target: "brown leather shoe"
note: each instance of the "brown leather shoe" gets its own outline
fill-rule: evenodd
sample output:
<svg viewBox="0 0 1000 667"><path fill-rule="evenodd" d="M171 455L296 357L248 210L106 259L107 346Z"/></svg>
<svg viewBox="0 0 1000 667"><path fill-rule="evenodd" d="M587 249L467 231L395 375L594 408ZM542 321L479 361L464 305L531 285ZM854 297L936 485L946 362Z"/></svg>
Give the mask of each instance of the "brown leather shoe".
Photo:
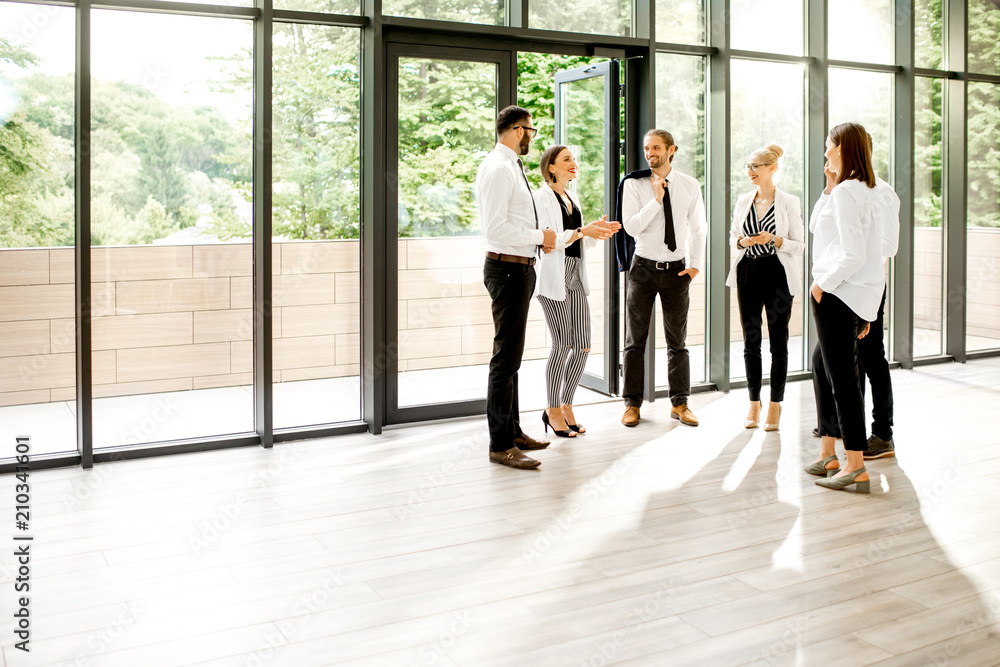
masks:
<svg viewBox="0 0 1000 667"><path fill-rule="evenodd" d="M538 450L547 448L551 442L547 440L536 440L522 432L522 434L514 438L513 442L516 447L521 450Z"/></svg>
<svg viewBox="0 0 1000 667"><path fill-rule="evenodd" d="M490 451L489 456L490 462L496 463L517 469L534 469L540 466L541 462L526 456L517 447L513 447L503 452L496 452Z"/></svg>
<svg viewBox="0 0 1000 667"><path fill-rule="evenodd" d="M639 423L640 417L640 411L638 406L627 406L624 414L621 420L622 424L628 427L634 427Z"/></svg>
<svg viewBox="0 0 1000 667"><path fill-rule="evenodd" d="M683 405L671 407L671 418L679 420L683 424L691 426L698 426L698 420L696 417L686 404Z"/></svg>

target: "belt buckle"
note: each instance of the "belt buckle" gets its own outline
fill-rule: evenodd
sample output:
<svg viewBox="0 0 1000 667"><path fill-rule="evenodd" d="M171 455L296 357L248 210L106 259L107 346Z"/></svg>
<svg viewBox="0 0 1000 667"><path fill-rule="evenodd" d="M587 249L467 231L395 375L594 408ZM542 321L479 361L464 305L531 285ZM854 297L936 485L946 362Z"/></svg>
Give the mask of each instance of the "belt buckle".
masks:
<svg viewBox="0 0 1000 667"><path fill-rule="evenodd" d="M657 270L666 270L668 267L669 262L663 261L657 261L654 265Z"/></svg>

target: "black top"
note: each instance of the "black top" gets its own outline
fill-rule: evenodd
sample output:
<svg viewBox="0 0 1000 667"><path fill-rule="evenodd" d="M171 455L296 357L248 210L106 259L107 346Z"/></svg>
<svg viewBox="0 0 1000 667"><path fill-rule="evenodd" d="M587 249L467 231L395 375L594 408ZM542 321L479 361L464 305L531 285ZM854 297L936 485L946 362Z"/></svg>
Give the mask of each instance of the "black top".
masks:
<svg viewBox="0 0 1000 667"><path fill-rule="evenodd" d="M559 203L562 214L564 230L575 229L582 227L582 216L580 211L577 207L573 205L572 200L568 196L570 209L568 212L565 202L559 194L553 191ZM581 257L580 244L581 239L576 239L564 249L566 257Z"/></svg>
<svg viewBox="0 0 1000 667"><path fill-rule="evenodd" d="M747 218L743 224L743 236L755 236L765 230L773 235L776 235L775 212L774 203L772 203L765 215L758 220L755 204L751 203ZM773 241L766 245L752 245L746 248L746 256L753 258L776 254L776 250Z"/></svg>

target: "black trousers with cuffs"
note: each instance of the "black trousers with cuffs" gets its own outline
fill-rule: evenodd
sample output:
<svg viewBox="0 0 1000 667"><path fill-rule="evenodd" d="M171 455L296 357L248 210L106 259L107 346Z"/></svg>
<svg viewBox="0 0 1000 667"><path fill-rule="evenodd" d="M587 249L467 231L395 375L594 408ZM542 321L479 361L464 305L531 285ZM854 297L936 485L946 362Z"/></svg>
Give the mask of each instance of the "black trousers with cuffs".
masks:
<svg viewBox="0 0 1000 667"><path fill-rule="evenodd" d="M536 276L534 267L530 265L486 259L484 267L484 283L492 300L492 313L495 332L492 357L489 366L487 394L487 418L490 436L490 450L496 452L505 451L515 446L513 440L522 433L519 421L518 386L518 371L521 364L525 342L526 328L531 297L534 291Z"/></svg>
<svg viewBox="0 0 1000 667"><path fill-rule="evenodd" d="M783 401L787 374L788 358L789 325L792 308L792 297L789 290L785 272L777 255L772 254L757 258L746 256L737 264L737 297L744 341L744 358L750 401L761 401L762 371L762 310L766 317L771 357L770 378L770 400L776 402Z"/></svg>
<svg viewBox="0 0 1000 667"><path fill-rule="evenodd" d="M668 394L673 406L685 405L690 392L690 362L686 342L688 314L690 302L689 290L692 279L687 275L679 275L685 268L683 261L660 263L664 268L656 268L657 263L635 255L628 273L626 308L626 340L623 355L623 399L627 406L642 406L644 390L645 350L654 302L659 295L662 309L664 331L668 350Z"/></svg>
<svg viewBox="0 0 1000 667"><path fill-rule="evenodd" d="M819 342L813 356L813 375L819 436L843 437L845 450L862 451L866 448L864 402L859 383L859 368L857 352L858 334L865 324L845 303L831 293L825 293L820 304L810 297Z"/></svg>

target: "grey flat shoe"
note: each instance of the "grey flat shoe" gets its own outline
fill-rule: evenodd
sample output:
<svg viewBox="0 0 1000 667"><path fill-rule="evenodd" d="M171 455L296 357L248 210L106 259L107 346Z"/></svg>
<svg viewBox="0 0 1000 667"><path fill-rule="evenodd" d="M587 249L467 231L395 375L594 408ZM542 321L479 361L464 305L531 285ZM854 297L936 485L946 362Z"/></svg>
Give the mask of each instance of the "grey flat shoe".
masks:
<svg viewBox="0 0 1000 667"><path fill-rule="evenodd" d="M857 476L866 473L866 469L864 466L852 472L836 478L831 477L826 479L816 480L816 484L823 487L835 490L842 490L852 484L856 485L855 490L859 493L870 493L870 480L856 481Z"/></svg>
<svg viewBox="0 0 1000 667"><path fill-rule="evenodd" d="M832 455L819 462L815 462L808 466L804 467L805 472L815 475L822 476L824 475L829 477L839 472L840 467L828 470L825 465L832 460L839 460L836 455Z"/></svg>

